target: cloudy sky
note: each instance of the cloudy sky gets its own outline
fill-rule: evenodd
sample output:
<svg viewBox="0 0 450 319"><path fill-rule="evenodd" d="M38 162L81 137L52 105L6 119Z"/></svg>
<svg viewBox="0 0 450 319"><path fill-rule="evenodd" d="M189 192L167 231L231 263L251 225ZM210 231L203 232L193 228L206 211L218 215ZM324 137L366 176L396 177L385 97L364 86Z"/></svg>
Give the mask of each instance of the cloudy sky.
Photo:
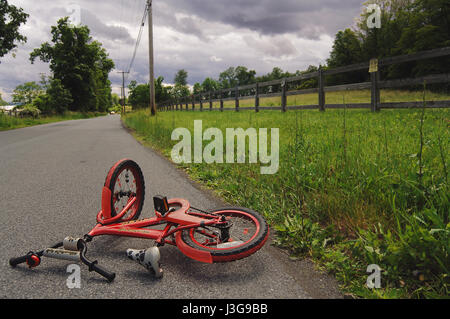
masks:
<svg viewBox="0 0 450 319"><path fill-rule="evenodd" d="M207 77L217 78L221 72L231 66L242 65L255 70L259 76L268 73L276 66L292 72L325 62L329 55L336 32L352 25L363 9L363 0L153 0L155 68L155 76L163 75L166 83L172 83L178 69L188 70L190 84L201 82ZM119 93L122 80L118 71L127 69L131 59L144 10L146 0L105 0L99 1L77 0L8 0L9 3L23 8L30 16L26 25L21 27L21 32L28 37L28 43L19 45L13 57L12 52L0 60L0 92L5 100L10 100L13 89L19 84L29 81L39 81L41 73L50 74L48 65L38 61L31 65L29 55L31 51L50 39L50 29L59 18L80 13L81 23L88 25L94 39L100 41L116 64L116 69L110 75L114 92ZM127 80L136 80L141 83L148 82L148 35L146 26L133 68Z"/></svg>

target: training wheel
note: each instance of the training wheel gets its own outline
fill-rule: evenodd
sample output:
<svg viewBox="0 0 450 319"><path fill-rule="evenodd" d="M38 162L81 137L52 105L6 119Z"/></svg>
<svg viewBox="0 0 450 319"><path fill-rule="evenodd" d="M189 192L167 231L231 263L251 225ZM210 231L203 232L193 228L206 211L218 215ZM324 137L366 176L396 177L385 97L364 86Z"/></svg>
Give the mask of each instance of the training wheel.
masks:
<svg viewBox="0 0 450 319"><path fill-rule="evenodd" d="M153 247L146 250L140 250L128 249L127 254L128 258L137 262L143 266L157 278L163 278L163 271L160 266L160 252L158 247Z"/></svg>

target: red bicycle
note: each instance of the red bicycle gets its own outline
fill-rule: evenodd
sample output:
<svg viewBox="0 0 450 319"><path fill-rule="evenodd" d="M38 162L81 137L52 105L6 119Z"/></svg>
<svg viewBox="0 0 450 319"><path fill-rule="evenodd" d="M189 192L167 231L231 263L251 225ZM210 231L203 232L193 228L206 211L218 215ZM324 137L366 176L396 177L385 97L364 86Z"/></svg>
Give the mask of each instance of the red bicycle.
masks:
<svg viewBox="0 0 450 319"><path fill-rule="evenodd" d="M229 207L206 211L192 207L186 199L168 199L163 196L157 196L153 198L155 211L155 217L146 219L139 219L143 207L145 195L145 186L143 174L138 164L131 160L125 159L116 163L109 171L102 191L101 209L97 216L97 224L83 239L79 238L66 237L64 241L44 250L37 252L29 252L26 256L10 259L10 265L14 267L21 263L26 263L31 268L37 267L41 262L41 257L46 257L72 261L81 261L89 267L89 271L95 271L112 282L116 275L99 266L97 261L90 261L86 256L88 242L92 241L95 237L104 235L123 236L136 238L151 239L156 242L156 246L146 250L127 250L127 256L143 265L157 277L161 277L163 273L160 266L160 258L159 247L168 244L176 246L185 255L195 260L206 263L230 262L247 257L261 249L269 237L269 228L263 217L258 213L247 208Z"/></svg>

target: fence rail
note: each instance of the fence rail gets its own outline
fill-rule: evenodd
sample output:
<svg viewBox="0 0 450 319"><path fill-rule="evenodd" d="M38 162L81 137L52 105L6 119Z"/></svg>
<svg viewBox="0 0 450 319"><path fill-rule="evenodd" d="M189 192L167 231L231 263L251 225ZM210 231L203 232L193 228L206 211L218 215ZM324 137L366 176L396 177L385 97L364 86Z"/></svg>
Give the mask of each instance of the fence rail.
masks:
<svg viewBox="0 0 450 319"><path fill-rule="evenodd" d="M349 108L368 108L374 112L382 109L399 108L414 108L423 106L422 102L381 103L380 89L419 85L424 84L450 83L450 73L434 74L421 77L380 81L380 72L381 68L389 65L440 57L450 56L450 47L446 47L412 54L392 57L325 70L320 67L318 71L292 77L223 89L166 101L158 105L159 111L174 110L198 110L202 111L206 109L225 111L253 110L257 111L268 109L282 111L304 109L318 109L323 112L327 108L331 109L348 107ZM364 89L371 89L371 103L339 104L326 104L326 93L351 90L361 90ZM326 76L357 71L370 70L370 82L365 82L331 86L326 86ZM287 106L287 96L307 94L318 93L318 105ZM289 84L310 79L317 79L319 87L308 89L289 89ZM268 107L260 106L260 98L281 97L281 106ZM450 101L428 101L425 107L434 108L450 108ZM240 100L254 99L255 107L240 107ZM224 108L224 102L235 101L235 108ZM213 108L214 103L219 103L219 108ZM375 64L375 68L371 71L371 62ZM274 87L279 88L279 92L273 92ZM195 108L198 103L200 108Z"/></svg>

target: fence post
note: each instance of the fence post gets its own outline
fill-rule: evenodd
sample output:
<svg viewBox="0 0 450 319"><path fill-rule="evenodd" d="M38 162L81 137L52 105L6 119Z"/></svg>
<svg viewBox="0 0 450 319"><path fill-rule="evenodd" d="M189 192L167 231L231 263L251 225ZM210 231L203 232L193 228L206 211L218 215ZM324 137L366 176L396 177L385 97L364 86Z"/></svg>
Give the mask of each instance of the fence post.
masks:
<svg viewBox="0 0 450 319"><path fill-rule="evenodd" d="M236 86L235 91L235 104L236 112L239 112L239 91L238 86Z"/></svg>
<svg viewBox="0 0 450 319"><path fill-rule="evenodd" d="M287 101L286 90L287 83L285 78L284 77L281 83L282 94L281 98L281 102L282 112L286 112Z"/></svg>
<svg viewBox="0 0 450 319"><path fill-rule="evenodd" d="M202 98L203 100L203 96L200 92L199 98L200 102L200 111L203 111L203 102Z"/></svg>
<svg viewBox="0 0 450 319"><path fill-rule="evenodd" d="M378 111L379 109L379 98L380 94L378 85L378 81L379 73L377 72L372 72L371 75L371 111L374 112Z"/></svg>
<svg viewBox="0 0 450 319"><path fill-rule="evenodd" d="M220 111L223 112L224 107L223 94L223 90L221 90L220 93Z"/></svg>
<svg viewBox="0 0 450 319"><path fill-rule="evenodd" d="M375 58L370 60L370 64L369 71L371 79L371 111L374 112L380 111L380 100L381 102L380 95L379 83L380 77L379 66L378 59Z"/></svg>
<svg viewBox="0 0 450 319"><path fill-rule="evenodd" d="M325 82L324 77L322 66L319 67L319 71L318 86L319 84L318 92L319 98L318 96L319 102L319 110L323 112L324 110L325 112L325 95L324 86Z"/></svg>
<svg viewBox="0 0 450 319"><path fill-rule="evenodd" d="M194 112L195 108L195 96L193 93L192 98L192 109Z"/></svg>
<svg viewBox="0 0 450 319"><path fill-rule="evenodd" d="M259 84L260 83L256 82L255 95L255 111L258 112L259 112L260 101L259 94Z"/></svg>
<svg viewBox="0 0 450 319"><path fill-rule="evenodd" d="M210 90L209 95L209 101L210 111L212 111L213 107L212 97L212 93Z"/></svg>

